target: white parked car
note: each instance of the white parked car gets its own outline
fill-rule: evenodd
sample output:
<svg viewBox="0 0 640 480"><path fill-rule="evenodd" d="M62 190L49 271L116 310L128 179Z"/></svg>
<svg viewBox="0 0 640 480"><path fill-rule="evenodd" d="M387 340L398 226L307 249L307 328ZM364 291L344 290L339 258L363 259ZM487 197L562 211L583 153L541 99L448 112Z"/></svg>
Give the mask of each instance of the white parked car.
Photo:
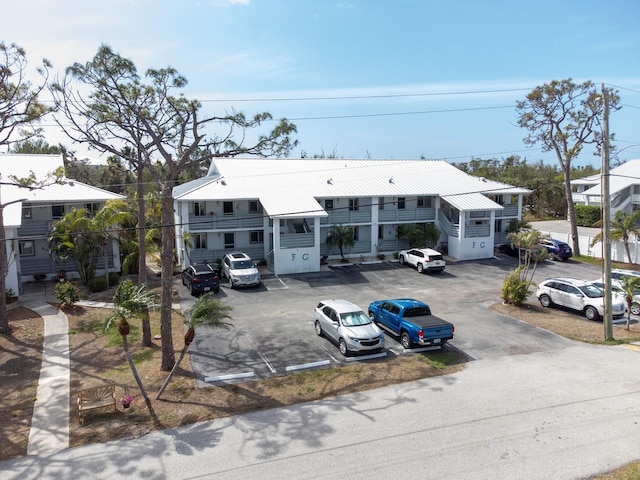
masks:
<svg viewBox="0 0 640 480"><path fill-rule="evenodd" d="M603 290L589 282L581 280L569 278L550 278L540 283L536 292L536 296L539 300L542 306L549 307L556 305L582 312L588 320L600 320L604 314L603 297ZM613 318L620 318L624 316L626 309L626 305L623 299L619 295L614 295L612 299L612 314Z"/></svg>
<svg viewBox="0 0 640 480"><path fill-rule="evenodd" d="M398 253L398 260L401 265L408 264L416 268L419 273L432 271L441 272L445 270L446 264L444 257L440 252L429 248L403 250Z"/></svg>
<svg viewBox="0 0 640 480"><path fill-rule="evenodd" d="M231 289L240 286L260 285L261 281L260 273L257 267L250 257L245 253L228 253L223 257L222 266L222 275L228 279Z"/></svg>
<svg viewBox="0 0 640 480"><path fill-rule="evenodd" d="M314 311L315 319L314 323L316 334L320 336L325 336L338 345L340 351L345 357L352 352L361 352L380 351L385 347L384 335L381 330L360 307L346 300L339 299L321 300Z"/></svg>
<svg viewBox="0 0 640 480"><path fill-rule="evenodd" d="M636 315L640 315L640 290L637 290L634 295L632 303L630 309L631 314ZM621 282L612 278L611 285L612 292L620 296L626 304L625 294L622 288ZM589 282L599 288L604 289L604 281L601 279L595 281Z"/></svg>

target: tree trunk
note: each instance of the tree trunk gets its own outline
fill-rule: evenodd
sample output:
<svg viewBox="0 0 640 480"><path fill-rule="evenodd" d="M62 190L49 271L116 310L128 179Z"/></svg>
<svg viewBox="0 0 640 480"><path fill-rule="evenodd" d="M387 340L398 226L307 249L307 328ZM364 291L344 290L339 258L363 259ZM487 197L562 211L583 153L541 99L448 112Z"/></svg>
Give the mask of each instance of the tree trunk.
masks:
<svg viewBox="0 0 640 480"><path fill-rule="evenodd" d="M563 164L564 182L566 199L567 201L567 210L570 223L573 250L573 254L575 257L580 256L579 238L578 234L576 214L572 196L571 180L570 175L570 165L567 161L566 165Z"/></svg>
<svg viewBox="0 0 640 480"><path fill-rule="evenodd" d="M139 285L145 285L147 282L146 259L145 231L146 217L146 210L144 198L143 179L143 168L140 161L137 168L137 188L138 234L139 253L138 266L139 270L138 275L138 279ZM152 343L149 313L148 309L143 312L141 317L142 325L142 345L146 347L151 347Z"/></svg>
<svg viewBox="0 0 640 480"><path fill-rule="evenodd" d="M171 379L184 357L189 347L185 345L182 350L180 355L177 361L174 365L162 386L155 397L156 400L160 399L160 397L168 385Z"/></svg>
<svg viewBox="0 0 640 480"><path fill-rule="evenodd" d="M175 361L175 354L173 346L172 331L172 312L173 268L173 208L172 189L171 182L166 182L163 186L161 193L161 218L162 224L161 228L162 236L161 269L161 310L160 314L161 328L162 354L161 371L169 371L173 368Z"/></svg>
<svg viewBox="0 0 640 480"><path fill-rule="evenodd" d="M126 359L128 363L133 375L136 382L142 394L148 409L151 415L155 418L155 413L153 407L149 398L146 392L139 376L136 369L129 350L128 344L127 335L122 335L123 341L123 345Z"/></svg>

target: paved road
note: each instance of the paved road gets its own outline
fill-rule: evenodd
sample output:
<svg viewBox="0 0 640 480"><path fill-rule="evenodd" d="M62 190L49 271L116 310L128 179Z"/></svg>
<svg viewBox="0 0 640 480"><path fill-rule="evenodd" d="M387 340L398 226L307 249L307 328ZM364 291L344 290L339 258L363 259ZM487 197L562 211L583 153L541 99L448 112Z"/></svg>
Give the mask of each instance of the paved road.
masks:
<svg viewBox="0 0 640 480"><path fill-rule="evenodd" d="M607 471L637 459L640 436L640 353L624 348L574 344L552 351L489 358L470 363L465 370L456 374L355 394L152 433L139 439L78 447L49 456L31 457L0 463L1 479L40 480L65 478L128 479L278 479L392 478L415 479L579 479Z"/></svg>

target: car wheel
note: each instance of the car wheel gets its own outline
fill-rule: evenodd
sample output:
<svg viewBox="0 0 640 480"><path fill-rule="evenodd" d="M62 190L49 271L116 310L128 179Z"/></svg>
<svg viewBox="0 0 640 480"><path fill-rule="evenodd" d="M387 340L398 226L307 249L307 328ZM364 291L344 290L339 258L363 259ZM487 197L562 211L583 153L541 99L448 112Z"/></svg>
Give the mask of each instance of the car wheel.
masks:
<svg viewBox="0 0 640 480"><path fill-rule="evenodd" d="M423 273L424 269L423 264L419 263L417 265L417 270L419 273Z"/></svg>
<svg viewBox="0 0 640 480"><path fill-rule="evenodd" d="M322 336L323 334L323 332L319 321L317 319L315 322L315 331L318 336Z"/></svg>
<svg viewBox="0 0 640 480"><path fill-rule="evenodd" d="M636 315L640 315L640 304L635 302L631 304L630 310L631 314Z"/></svg>
<svg viewBox="0 0 640 480"><path fill-rule="evenodd" d="M184 277L181 277L182 285L185 286L186 286L186 283Z"/></svg>
<svg viewBox="0 0 640 480"><path fill-rule="evenodd" d="M339 349L342 355L344 356L348 356L349 352L346 343L344 339L340 338L339 341Z"/></svg>
<svg viewBox="0 0 640 480"><path fill-rule="evenodd" d="M553 303L551 299L548 295L544 294L539 297L539 300L542 306L546 308L550 307Z"/></svg>
<svg viewBox="0 0 640 480"><path fill-rule="evenodd" d="M400 265L404 265L405 264L405 260L404 256L400 255L398 259Z"/></svg>
<svg viewBox="0 0 640 480"><path fill-rule="evenodd" d="M193 296L197 295L196 294L194 290L192 283L189 287L190 293Z"/></svg>
<svg viewBox="0 0 640 480"><path fill-rule="evenodd" d="M589 320L590 320L594 321L599 319L599 314L596 308L591 306L587 306L585 310L585 317Z"/></svg>
<svg viewBox="0 0 640 480"><path fill-rule="evenodd" d="M218 293L219 292L219 288L217 288L213 290L214 293Z"/></svg>
<svg viewBox="0 0 640 480"><path fill-rule="evenodd" d="M230 277L229 279L229 285L231 289L234 289L235 287L235 285L232 279Z"/></svg>
<svg viewBox="0 0 640 480"><path fill-rule="evenodd" d="M411 348L412 344L409 334L406 332L402 332L400 340L403 347L403 348L407 349Z"/></svg>
<svg viewBox="0 0 640 480"><path fill-rule="evenodd" d="M373 312L370 311L369 313L368 311L368 315L372 323L377 323L376 320L376 318Z"/></svg>

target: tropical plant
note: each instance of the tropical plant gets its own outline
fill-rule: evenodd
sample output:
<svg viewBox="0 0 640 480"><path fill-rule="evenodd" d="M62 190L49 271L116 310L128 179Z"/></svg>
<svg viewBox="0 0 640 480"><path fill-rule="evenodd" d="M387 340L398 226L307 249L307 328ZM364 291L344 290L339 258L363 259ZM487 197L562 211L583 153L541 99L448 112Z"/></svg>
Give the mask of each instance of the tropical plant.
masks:
<svg viewBox="0 0 640 480"><path fill-rule="evenodd" d="M637 223L640 222L640 210L636 210L631 214L629 214L621 210L621 211L616 212L614 219L610 222L610 237L612 241L622 241L629 263L633 263L631 257L629 243L630 238L640 238L640 225ZM591 243L591 247L603 240L603 233L601 232L595 235Z"/></svg>
<svg viewBox="0 0 640 480"><path fill-rule="evenodd" d="M634 276L628 275L630 276L624 276L622 277L620 286L624 295L627 306L627 315L626 330L630 330L630 320L632 305L634 302L634 295L636 295L640 289L640 277Z"/></svg>
<svg viewBox="0 0 640 480"><path fill-rule="evenodd" d="M539 246L541 234L538 230L527 230L508 234L513 246L519 250L519 263L515 271L505 277L501 290L501 297L505 303L516 305L521 305L530 293L529 288L533 280L538 263L548 257L548 252Z"/></svg>
<svg viewBox="0 0 640 480"><path fill-rule="evenodd" d="M153 408L137 371L130 352L127 337L130 332L129 319L140 317L143 313L156 305L156 300L153 292L148 291L146 285L135 285L132 280L128 279L118 285L114 294L113 301L114 305L113 314L105 321L104 330L107 331L114 322L118 321L118 330L122 338L125 357L135 380L145 400L147 406L152 415L154 415Z"/></svg>
<svg viewBox="0 0 640 480"><path fill-rule="evenodd" d="M345 248L349 249L355 245L354 231L353 228L341 225L334 225L329 230L326 242L329 248L336 247L338 248L343 262L347 261L344 255L344 250Z"/></svg>
<svg viewBox="0 0 640 480"><path fill-rule="evenodd" d="M80 299L80 295L79 290L77 286L74 282L60 282L56 284L54 296L61 301L63 307L71 307L75 305Z"/></svg>
<svg viewBox="0 0 640 480"><path fill-rule="evenodd" d="M154 399L159 399L161 395L168 385L174 373L182 361L195 337L196 328L201 327L215 329L227 329L231 327L231 323L225 321L225 319L231 319L230 314L232 307L224 304L220 301L216 299L210 294L206 294L198 298L198 299L192 308L185 312L183 322L187 330L184 336L184 346L178 359L159 391Z"/></svg>

